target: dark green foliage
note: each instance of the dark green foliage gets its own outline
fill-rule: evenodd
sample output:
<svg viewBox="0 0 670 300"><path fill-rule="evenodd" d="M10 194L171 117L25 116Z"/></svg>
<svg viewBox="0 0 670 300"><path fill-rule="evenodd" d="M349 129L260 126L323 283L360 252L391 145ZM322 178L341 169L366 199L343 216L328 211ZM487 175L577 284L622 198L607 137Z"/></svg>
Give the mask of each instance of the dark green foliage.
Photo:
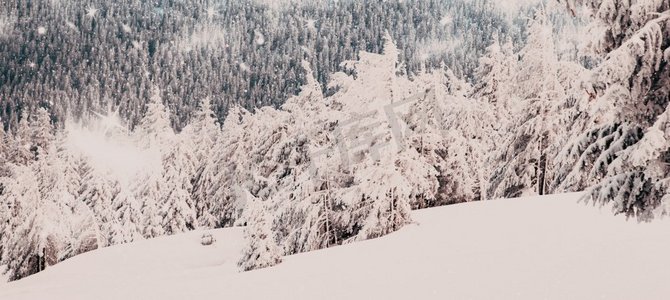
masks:
<svg viewBox="0 0 670 300"><path fill-rule="evenodd" d="M135 126L143 114L151 86L158 86L171 113L173 126L180 129L191 118L199 101L210 95L216 115L221 122L231 104L239 104L248 109L269 105L279 107L289 96L297 93L304 82L304 75L299 63L305 58L314 66L316 79L324 86L330 74L339 70L341 61L355 59L359 51L381 52L383 33L388 30L400 48L404 72L414 73L427 66L432 67L443 61L458 75L471 77L478 58L495 33L520 42L524 25L519 22L509 23L489 0L349 1L317 1L268 7L253 0L187 1L141 1L137 0L109 1L34 1L4 1L0 5L0 18L4 15L14 21L6 34L0 36L0 116L6 128L16 128L21 112L47 106L58 124L67 116L76 117L110 109L119 109L122 116ZM184 47L193 35L201 38ZM87 15L88 8L97 8L96 14ZM435 47L436 42L456 47ZM47 30L42 35L37 31L40 26ZM211 7L214 13L211 18L207 11ZM261 36L265 43L256 43ZM219 39L213 33L223 35Z"/></svg>

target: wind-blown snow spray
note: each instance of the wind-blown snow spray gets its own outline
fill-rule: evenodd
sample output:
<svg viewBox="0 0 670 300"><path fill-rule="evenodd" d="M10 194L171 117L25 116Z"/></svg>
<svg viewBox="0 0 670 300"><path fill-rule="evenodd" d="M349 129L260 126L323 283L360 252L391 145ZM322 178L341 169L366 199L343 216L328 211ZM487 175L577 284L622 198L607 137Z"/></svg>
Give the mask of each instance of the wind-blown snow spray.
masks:
<svg viewBox="0 0 670 300"><path fill-rule="evenodd" d="M72 152L86 157L90 163L92 167L107 173L123 185L127 186L151 173L160 171L160 156L154 149L140 147L136 141L119 118L118 114L113 113L105 115L94 113L97 117L83 124L81 123L68 122L65 127L67 135L66 146Z"/></svg>

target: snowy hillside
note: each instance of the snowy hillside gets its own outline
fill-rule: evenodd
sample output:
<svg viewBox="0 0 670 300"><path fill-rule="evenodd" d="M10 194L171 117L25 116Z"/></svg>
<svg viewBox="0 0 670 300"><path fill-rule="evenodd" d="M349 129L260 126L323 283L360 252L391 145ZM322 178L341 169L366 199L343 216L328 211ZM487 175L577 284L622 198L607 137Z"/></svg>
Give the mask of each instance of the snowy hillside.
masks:
<svg viewBox="0 0 670 300"><path fill-rule="evenodd" d="M89 299L166 298L332 298L637 299L662 298L666 263L667 218L670 214L670 0L414 0L315 0L109 1L95 0L45 1L0 2L0 279L3 283L0 299L73 298ZM201 235L208 230L218 236L216 246L200 246ZM610 207L604 211L575 204L580 192L584 203Z"/></svg>
<svg viewBox="0 0 670 300"><path fill-rule="evenodd" d="M200 231L106 248L75 257L35 275L0 287L0 300L39 299L269 299L387 299L667 299L670 289L664 282L670 275L670 241L670 220L660 220L650 224L642 224L613 216L610 211L576 203L581 194L562 195L470 203L412 212L415 223L382 238L287 257L276 267L242 273L238 272L235 263L239 258L243 242L241 228L231 228L214 231L217 242L211 246L200 246Z"/></svg>

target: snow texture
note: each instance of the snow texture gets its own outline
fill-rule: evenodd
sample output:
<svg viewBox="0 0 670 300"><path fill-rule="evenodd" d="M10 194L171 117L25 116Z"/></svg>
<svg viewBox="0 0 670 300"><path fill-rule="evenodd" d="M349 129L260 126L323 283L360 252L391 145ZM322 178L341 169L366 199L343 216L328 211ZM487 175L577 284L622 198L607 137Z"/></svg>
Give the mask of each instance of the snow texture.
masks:
<svg viewBox="0 0 670 300"><path fill-rule="evenodd" d="M472 203L412 212L415 223L386 237L309 253L285 257L284 262L272 268L240 273L235 265L244 243L241 227L211 231L218 242L209 246L201 246L199 231L102 249L73 258L34 276L0 287L0 299L12 300L31 299L75 300L80 299L290 299L586 299L666 299L670 289L663 281L668 277L670 220L661 220L651 224L640 224L612 216L610 212L576 203L581 193Z"/></svg>

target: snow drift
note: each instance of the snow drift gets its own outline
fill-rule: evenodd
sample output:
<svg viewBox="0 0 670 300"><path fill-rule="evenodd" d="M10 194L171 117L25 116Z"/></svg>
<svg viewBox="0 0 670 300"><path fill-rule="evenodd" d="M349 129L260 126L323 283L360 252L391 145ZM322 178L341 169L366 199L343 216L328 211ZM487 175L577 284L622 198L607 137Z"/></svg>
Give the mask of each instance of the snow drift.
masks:
<svg viewBox="0 0 670 300"><path fill-rule="evenodd" d="M106 248L75 257L35 275L0 287L0 299L256 299L416 299L666 299L670 288L664 281L670 274L669 220L659 220L650 224L642 224L611 215L610 211L576 203L581 194L562 195L470 203L412 212L415 223L382 238L286 257L283 263L275 267L242 273L238 272L236 265L243 242L240 227L214 231L217 242L209 247L200 245L200 231Z"/></svg>

